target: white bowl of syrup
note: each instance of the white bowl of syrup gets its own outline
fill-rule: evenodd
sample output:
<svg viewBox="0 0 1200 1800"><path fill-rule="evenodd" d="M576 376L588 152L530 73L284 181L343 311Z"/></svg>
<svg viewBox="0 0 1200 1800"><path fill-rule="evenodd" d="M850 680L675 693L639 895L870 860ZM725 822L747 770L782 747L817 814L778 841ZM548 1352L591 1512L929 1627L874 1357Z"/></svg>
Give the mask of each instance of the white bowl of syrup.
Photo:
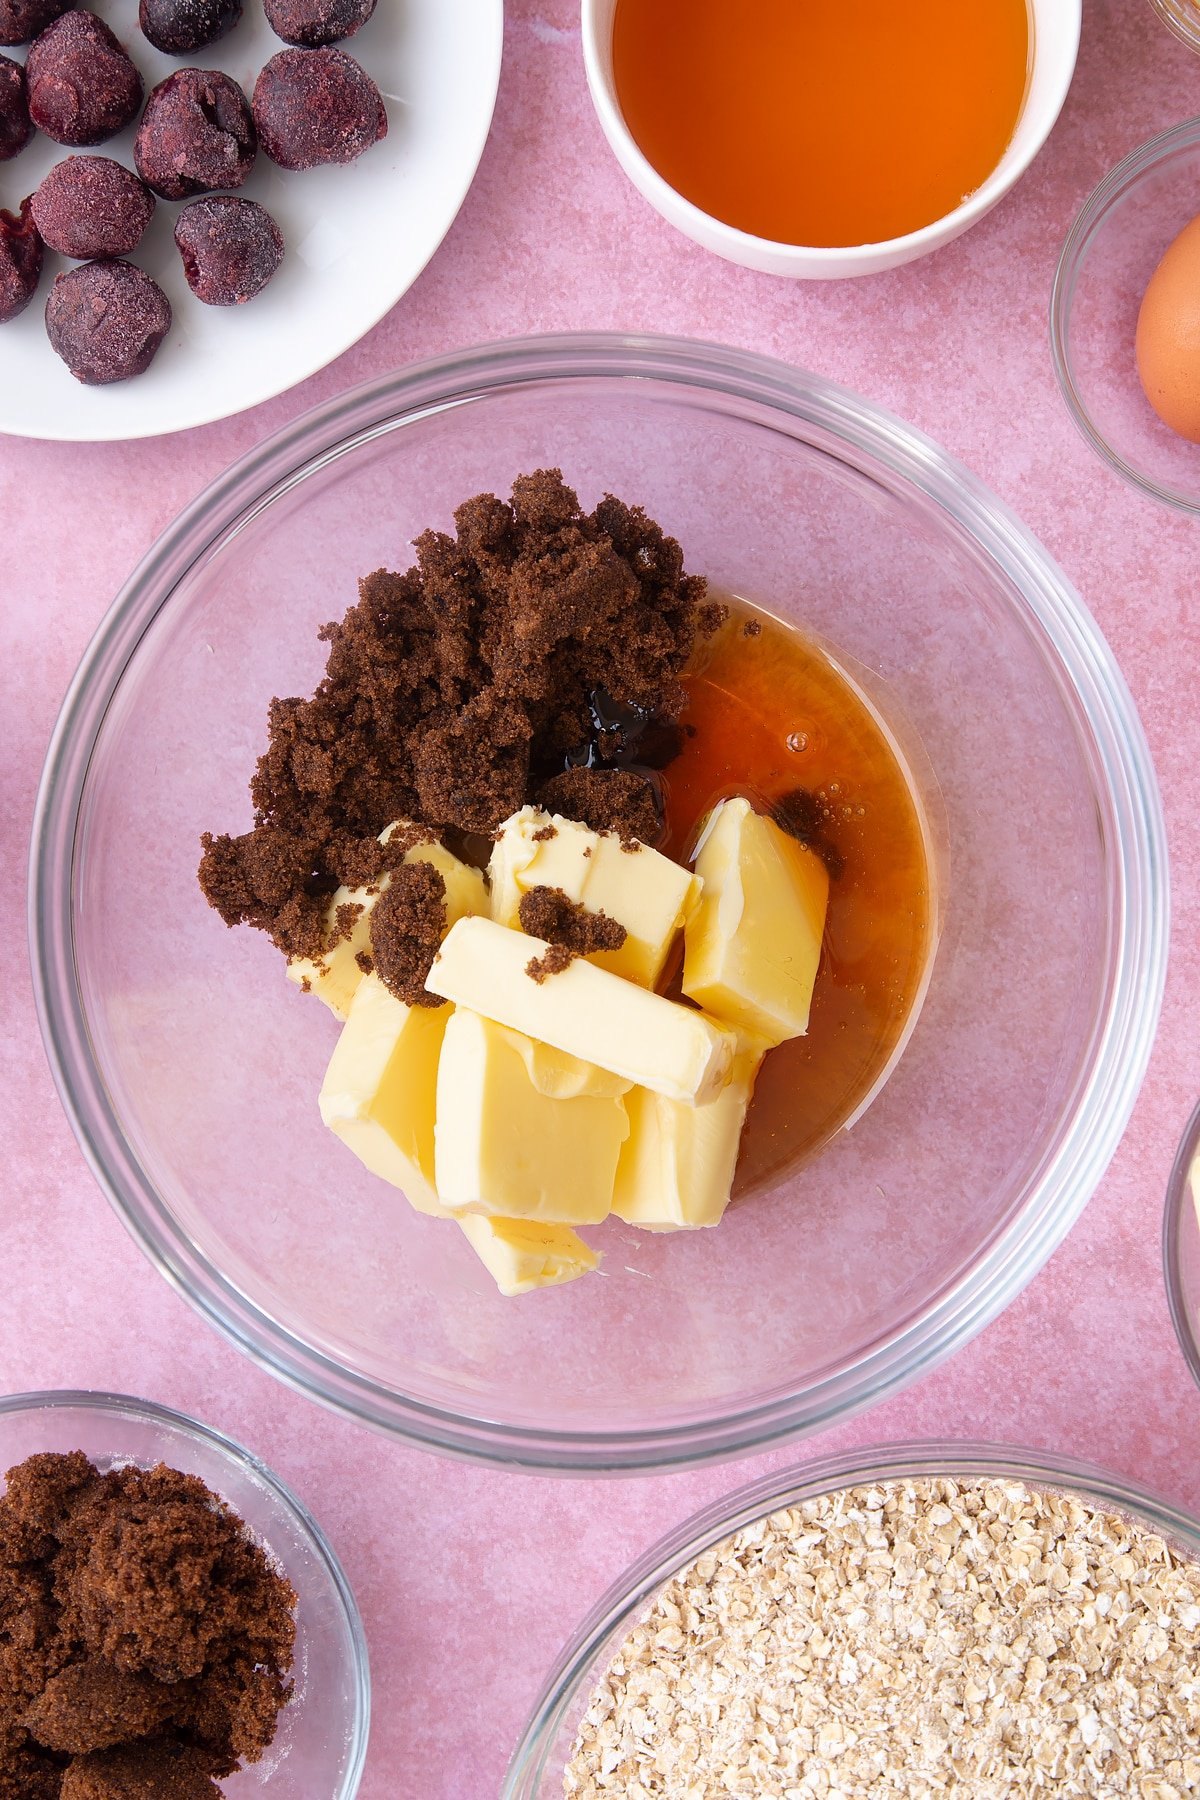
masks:
<svg viewBox="0 0 1200 1800"><path fill-rule="evenodd" d="M925 255L961 234L998 202L1026 170L1054 127L1071 82L1078 48L1083 0L924 0L919 8L897 8L888 0L824 0L799 8L790 0L768 0L750 9L719 0L582 0L582 35L588 83L605 134L625 172L662 216L699 244L738 264L790 278L837 279L886 270Z"/></svg>

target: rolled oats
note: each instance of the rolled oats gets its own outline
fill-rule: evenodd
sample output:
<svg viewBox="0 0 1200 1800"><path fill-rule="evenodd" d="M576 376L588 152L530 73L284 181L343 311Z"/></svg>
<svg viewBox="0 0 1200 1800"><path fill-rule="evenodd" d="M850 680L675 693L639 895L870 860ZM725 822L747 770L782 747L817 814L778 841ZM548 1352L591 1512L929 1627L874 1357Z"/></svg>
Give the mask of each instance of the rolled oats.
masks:
<svg viewBox="0 0 1200 1800"><path fill-rule="evenodd" d="M701 1556L667 1585L642 1623L629 1635L593 1695L563 1780L570 1800L620 1795L629 1800L936 1800L1026 1800L1027 1796L1177 1800L1200 1792L1200 1572L1150 1531L1065 1493L1034 1490L1015 1480L923 1479L846 1489L756 1522Z"/></svg>

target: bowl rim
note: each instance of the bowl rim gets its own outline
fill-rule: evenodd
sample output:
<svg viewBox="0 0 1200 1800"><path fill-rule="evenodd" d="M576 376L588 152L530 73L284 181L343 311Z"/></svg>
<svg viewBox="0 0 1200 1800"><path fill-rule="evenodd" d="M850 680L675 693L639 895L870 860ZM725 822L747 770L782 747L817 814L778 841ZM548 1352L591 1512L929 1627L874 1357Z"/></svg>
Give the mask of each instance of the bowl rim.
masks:
<svg viewBox="0 0 1200 1800"><path fill-rule="evenodd" d="M247 1472L271 1492L298 1527L333 1584L351 1647L354 1684L354 1704L349 1757L338 1791L329 1800L354 1800L361 1784L370 1734L372 1688L368 1644L360 1609L341 1562L317 1520L291 1488L259 1456L222 1431L176 1409L143 1398L104 1390L65 1389L29 1391L0 1397L0 1419L11 1415L76 1410L95 1412L117 1419L132 1417L164 1428L174 1435L203 1442L230 1463Z"/></svg>
<svg viewBox="0 0 1200 1800"><path fill-rule="evenodd" d="M1011 511L932 440L842 387L755 353L671 338L570 333L487 345L413 365L342 394L290 423L219 476L160 536L109 609L72 679L51 739L36 802L30 850L29 939L35 1001L53 1079L82 1150L104 1192L144 1252L181 1294L229 1340L292 1387L367 1424L442 1453L536 1470L596 1474L679 1467L743 1455L824 1426L896 1391L970 1339L1026 1285L1079 1216L1114 1152L1143 1078L1162 1001L1169 915L1165 829L1155 775L1137 711L1111 651L1063 573ZM1108 856L1107 987L1082 1054L1083 1071L1016 1214L975 1260L894 1334L801 1395L771 1391L709 1416L633 1429L584 1429L505 1423L414 1398L347 1368L278 1324L214 1267L169 1214L127 1143L92 1054L75 965L72 929L76 831L93 751L125 668L179 581L215 541L236 533L277 495L362 440L495 392L566 380L677 384L808 429L867 456L934 507L997 572L1074 721L1098 793L1113 812L1102 833Z"/></svg>
<svg viewBox="0 0 1200 1800"><path fill-rule="evenodd" d="M1194 51L1200 52L1200 16L1195 17L1194 24L1177 10L1176 0L1150 0L1150 4L1159 17L1179 39Z"/></svg>
<svg viewBox="0 0 1200 1800"><path fill-rule="evenodd" d="M542 1777L566 1716L578 1703L584 1685L607 1639L643 1616L664 1584L707 1549L770 1514L840 1490L883 1482L942 1477L1020 1480L1032 1487L1071 1492L1147 1524L1200 1562L1200 1521L1167 1500L1083 1459L1002 1442L906 1440L836 1452L759 1477L705 1506L656 1541L620 1574L577 1626L551 1667L506 1771L498 1800L537 1800Z"/></svg>
<svg viewBox="0 0 1200 1800"><path fill-rule="evenodd" d="M610 0L582 0L581 29L585 73L591 99L607 141L628 177L663 218L697 242L737 262L762 269L762 256L793 265L794 272L846 276L880 272L880 258L890 258L889 267L931 253L978 221L1024 176L1056 125L1074 76L1082 30L1083 0L1052 0L1065 17L1068 33L1057 78L1044 97L1039 124L1021 153L1008 162L1012 141L985 181L955 208L925 226L899 236L848 246L808 246L767 238L731 226L688 199L663 176L639 146L625 120L605 65L600 14ZM1032 51L1030 78L1039 53L1032 29L1039 0L1030 0ZM1030 96L1028 87L1013 135L1022 122Z"/></svg>
<svg viewBox="0 0 1200 1800"><path fill-rule="evenodd" d="M1198 1100L1183 1131L1168 1179L1164 1209L1162 1247L1164 1276L1168 1306L1176 1336L1192 1377L1200 1386L1200 1338L1197 1331L1200 1319L1194 1321L1183 1278L1180 1236L1186 1221L1197 1218L1190 1191L1190 1173L1193 1162L1200 1156L1200 1104Z"/></svg>
<svg viewBox="0 0 1200 1800"><path fill-rule="evenodd" d="M1113 207L1141 178L1179 151L1200 148L1200 115L1165 129L1133 149L1103 177L1085 201L1070 228L1058 258L1049 303L1050 348L1056 379L1071 419L1087 443L1123 479L1162 503L1190 515L1200 515L1200 480L1194 494L1151 477L1126 460L1098 426L1075 381L1070 344L1070 327L1076 289L1088 251Z"/></svg>

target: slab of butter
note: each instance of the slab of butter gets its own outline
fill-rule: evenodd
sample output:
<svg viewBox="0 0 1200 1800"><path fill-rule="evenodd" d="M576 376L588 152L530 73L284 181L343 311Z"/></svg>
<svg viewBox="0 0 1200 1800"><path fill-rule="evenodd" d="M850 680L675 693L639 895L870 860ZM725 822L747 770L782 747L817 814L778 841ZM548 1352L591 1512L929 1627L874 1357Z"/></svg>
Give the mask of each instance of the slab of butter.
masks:
<svg viewBox="0 0 1200 1800"><path fill-rule="evenodd" d="M370 912L390 881L390 872L385 872L370 886L352 889L341 885L332 896L326 909L326 936L332 935L339 907L348 904L361 908L348 935L331 948L321 959L294 958L287 965L288 979L317 995L340 1018L345 1019L363 973L356 958L370 951ZM427 861L437 868L445 883L448 925L469 913L488 912L487 890L481 872L455 858L443 845L429 842L416 845L404 856L404 862ZM379 838L385 844L392 833L400 828L399 822L389 825Z"/></svg>
<svg viewBox="0 0 1200 1800"><path fill-rule="evenodd" d="M670 1098L699 1102L715 1096L728 1078L736 1048L736 1035L696 1010L659 996L579 958L539 982L526 973L530 961L546 955L546 943L479 916L459 919L446 936L426 981L429 989L463 1007Z"/></svg>
<svg viewBox="0 0 1200 1800"><path fill-rule="evenodd" d="M746 799L724 800L709 819L695 863L704 885L698 908L686 925L683 992L716 1016L774 1045L807 1032L813 987L818 969L830 881L823 861L766 818L755 813Z"/></svg>
<svg viewBox="0 0 1200 1800"><path fill-rule="evenodd" d="M715 1098L699 1106L673 1101L644 1088L632 1088L625 1100L631 1130L619 1160L612 1210L625 1221L643 1229L662 1231L717 1226L728 1204L743 1128L764 1048L757 1044L744 1048L737 1057L730 1081Z"/></svg>
<svg viewBox="0 0 1200 1800"><path fill-rule="evenodd" d="M501 826L489 864L492 919L505 926L518 928L521 896L539 885L558 889L593 912L603 912L626 928L627 937L620 949L595 952L587 960L650 989L657 984L680 930L698 902L701 884L692 873L646 845L626 850L614 833L598 833L574 821L526 805Z"/></svg>
<svg viewBox="0 0 1200 1800"><path fill-rule="evenodd" d="M450 1014L449 1007L411 1007L395 998L376 975L361 976L318 1097L322 1119L370 1171L402 1190L417 1211L444 1217L435 1186L434 1122L438 1062Z"/></svg>
<svg viewBox="0 0 1200 1800"><path fill-rule="evenodd" d="M460 1006L447 1023L437 1076L435 1144L436 1191L446 1209L507 1218L566 1224L599 1223L610 1212L618 1157L629 1128L622 1097L630 1084L606 1072Z"/></svg>
<svg viewBox="0 0 1200 1800"><path fill-rule="evenodd" d="M595 1269L600 1258L569 1226L465 1215L457 1223L494 1279L501 1294L507 1297L519 1296L538 1288L563 1284Z"/></svg>

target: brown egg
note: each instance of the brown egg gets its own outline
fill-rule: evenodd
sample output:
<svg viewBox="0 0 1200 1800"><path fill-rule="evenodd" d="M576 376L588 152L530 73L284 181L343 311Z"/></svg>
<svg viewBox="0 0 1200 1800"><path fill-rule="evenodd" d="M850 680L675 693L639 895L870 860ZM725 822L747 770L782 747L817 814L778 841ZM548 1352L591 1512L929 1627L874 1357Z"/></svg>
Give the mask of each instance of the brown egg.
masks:
<svg viewBox="0 0 1200 1800"><path fill-rule="evenodd" d="M1200 215L1172 241L1147 286L1139 313L1136 340L1137 367L1143 388L1153 408L1171 429L1186 438L1200 443Z"/></svg>

